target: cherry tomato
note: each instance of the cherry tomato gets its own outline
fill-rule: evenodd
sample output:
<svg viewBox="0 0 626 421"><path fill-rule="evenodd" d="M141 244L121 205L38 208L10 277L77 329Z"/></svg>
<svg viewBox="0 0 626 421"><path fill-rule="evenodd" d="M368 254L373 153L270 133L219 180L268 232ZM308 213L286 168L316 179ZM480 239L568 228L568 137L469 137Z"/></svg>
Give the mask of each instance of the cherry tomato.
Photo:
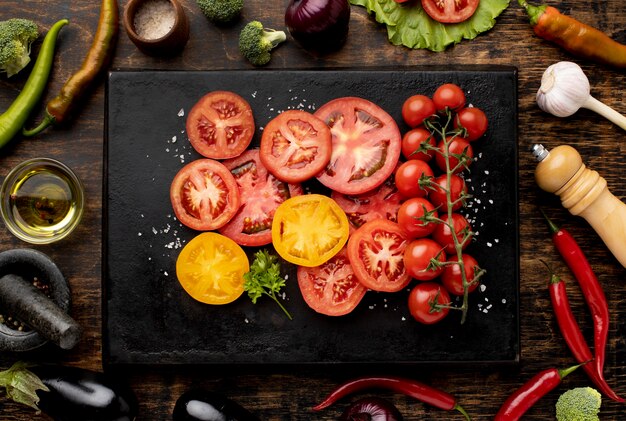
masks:
<svg viewBox="0 0 626 421"><path fill-rule="evenodd" d="M406 234L398 224L385 219L378 219L367 222L353 233L348 242L348 257L359 281L368 288L376 291L395 292L407 286L410 281L410 277L407 272L403 260L403 255L407 240Z"/></svg>
<svg viewBox="0 0 626 421"><path fill-rule="evenodd" d="M443 265L437 266L432 265L432 260L437 260L442 263L446 263L446 253L440 245L430 238L420 238L409 242L404 252L404 264L409 275L414 278L420 281L428 281L437 278L443 271Z"/></svg>
<svg viewBox="0 0 626 421"><path fill-rule="evenodd" d="M233 174L239 189L241 205L237 213L227 224L220 228L219 232L243 246L259 246L271 243L271 225L276 208L283 202L291 197L300 195L304 192L299 184L290 184L280 181L267 171L260 159L258 149L250 149L238 157L222 162Z"/></svg>
<svg viewBox="0 0 626 421"><path fill-rule="evenodd" d="M465 106L466 100L465 95L461 88L457 85L449 82L448 84L444 84L438 87L433 95L433 101L438 112L439 111L445 111L446 108L454 111L459 110Z"/></svg>
<svg viewBox="0 0 626 421"><path fill-rule="evenodd" d="M260 146L260 157L262 162L274 176L283 181L291 183L299 183L312 178L325 168L331 158L331 135L330 130L323 121L312 114L302 110L288 110L281 113L267 124L263 131Z"/></svg>
<svg viewBox="0 0 626 421"><path fill-rule="evenodd" d="M349 235L349 223L345 213L330 197L317 194L309 194L290 198L285 201L276 209L272 226L272 240L274 247L280 256L287 261L298 265L310 267L318 266L327 261L341 250L346 243Z"/></svg>
<svg viewBox="0 0 626 421"><path fill-rule="evenodd" d="M422 7L431 18L442 23L460 23L470 18L476 10L479 4L480 0L421 0Z"/></svg>
<svg viewBox="0 0 626 421"><path fill-rule="evenodd" d="M299 266L297 270L297 277L300 290L307 305L317 312L329 316L339 316L347 314L356 308L366 293L367 289L364 285L360 283L355 275L348 258L345 246L341 251L329 260L318 267L307 267Z"/></svg>
<svg viewBox="0 0 626 421"><path fill-rule="evenodd" d="M250 105L240 96L230 91L214 91L205 95L193 106L188 115L186 123L186 130L191 144L196 151L207 158L220 159L232 158L241 154L249 145L253 137L255 129L253 114Z"/></svg>
<svg viewBox="0 0 626 421"><path fill-rule="evenodd" d="M316 178L323 184L333 190L345 194L360 194L373 189L380 185L393 173L401 152L401 134L393 118L384 110L370 101L355 97L346 97L333 100L325 104L316 111L315 115L329 125L332 136L332 152L330 162Z"/></svg>
<svg viewBox="0 0 626 421"><path fill-rule="evenodd" d="M405 100L402 107L402 113L403 119L408 126L412 128L415 128L421 125L424 121L432 116L436 113L435 105L432 99L424 95L418 95L414 95Z"/></svg>
<svg viewBox="0 0 626 421"><path fill-rule="evenodd" d="M206 231L217 229L225 225L235 214L240 206L240 195L235 179L228 169L220 162L207 158L195 160L184 166L175 176L170 187L170 198L176 216L179 221L190 228L197 230Z"/></svg>
<svg viewBox="0 0 626 421"><path fill-rule="evenodd" d="M438 213L435 208L427 199L420 197L407 199L400 207L398 213L398 223L402 229L406 232L409 238L415 238L428 236L434 231L439 224L436 222L427 222L421 219L428 213L437 219Z"/></svg>
<svg viewBox="0 0 626 421"><path fill-rule="evenodd" d="M212 232L206 232L198 235L188 242L181 251L176 262L176 275L183 289L195 300L208 304L227 304L237 299L244 291L243 285L244 281L243 275L249 271L249 261L243 249L232 240L220 234Z"/></svg>
<svg viewBox="0 0 626 421"><path fill-rule="evenodd" d="M474 155L472 145L466 140L457 136L447 140L448 144L447 149L443 140L438 143L438 151L435 157L437 165L442 171L446 171L446 163L444 154L447 152L449 157L449 168L455 173L459 173L472 164ZM463 164L459 165L462 159Z"/></svg>
<svg viewBox="0 0 626 421"><path fill-rule="evenodd" d="M447 174L442 174L431 180L431 190L429 190L428 197L432 204L441 212L447 212L449 206L448 206L446 190L448 189ZM464 206L467 193L467 186L463 178L455 174L451 174L450 179L450 183L451 207L453 211L457 210Z"/></svg>
<svg viewBox="0 0 626 421"><path fill-rule="evenodd" d="M401 150L402 154L407 160L416 159L428 162L433 158L436 152L436 144L437 146L436 138L429 131L422 127L419 127L406 132L402 139L402 148Z"/></svg>
<svg viewBox="0 0 626 421"><path fill-rule="evenodd" d="M459 263L454 263L456 264L446 266L441 276L442 283L448 292L454 295L460 296L464 295L463 281L461 269ZM466 279L468 286L468 292L474 291L480 282L473 282L476 271L480 269L475 258L467 254L462 254L463 265Z"/></svg>
<svg viewBox="0 0 626 421"><path fill-rule="evenodd" d="M458 129L459 127L465 129L464 138L470 142L479 139L486 131L488 127L488 120L484 112L478 108L474 107L467 107L469 108L464 108L459 111L454 119L454 127Z"/></svg>
<svg viewBox="0 0 626 421"><path fill-rule="evenodd" d="M395 174L395 180L396 186L400 194L406 198L427 196L429 189L429 182L434 176L433 171L427 162L419 160L409 160L399 166Z"/></svg>
<svg viewBox="0 0 626 421"><path fill-rule="evenodd" d="M398 191L394 182L393 177L389 177L386 182L374 190L358 195L346 195L332 191L331 196L345 212L350 223L350 231L351 233L367 222L378 218L388 219L395 222L397 221L397 215L403 198Z"/></svg>
<svg viewBox="0 0 626 421"><path fill-rule="evenodd" d="M436 282L424 282L416 285L411 291L409 295L408 302L409 310L413 318L417 321L424 324L434 324L444 319L449 314L450 297L447 291Z"/></svg>
<svg viewBox="0 0 626 421"><path fill-rule="evenodd" d="M462 244L462 249L464 249L470 244L471 228L469 221L462 215L458 213L452 213L452 224L449 224L449 218L447 212L439 217L443 222L435 226L432 234L432 238L443 247L447 254L451 254L456 253L456 249L452 232L450 225L454 226L454 231L458 242Z"/></svg>

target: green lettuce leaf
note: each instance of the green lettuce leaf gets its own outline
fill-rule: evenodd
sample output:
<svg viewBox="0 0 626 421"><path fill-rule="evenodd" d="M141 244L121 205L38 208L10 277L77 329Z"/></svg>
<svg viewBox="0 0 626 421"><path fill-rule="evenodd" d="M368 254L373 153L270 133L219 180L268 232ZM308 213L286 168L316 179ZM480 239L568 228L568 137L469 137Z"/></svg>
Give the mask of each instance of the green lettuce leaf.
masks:
<svg viewBox="0 0 626 421"><path fill-rule="evenodd" d="M495 19L508 7L510 0L481 0L477 9L471 18L463 22L455 24L442 24L429 17L423 9L417 0L401 4L397 3L393 0L350 0L350 4L364 7L370 15L374 15L377 22L386 25L389 41L395 45L402 45L415 49L426 49L438 52L443 51L450 45L455 44L465 39L472 39L481 33L490 30L496 23Z"/></svg>

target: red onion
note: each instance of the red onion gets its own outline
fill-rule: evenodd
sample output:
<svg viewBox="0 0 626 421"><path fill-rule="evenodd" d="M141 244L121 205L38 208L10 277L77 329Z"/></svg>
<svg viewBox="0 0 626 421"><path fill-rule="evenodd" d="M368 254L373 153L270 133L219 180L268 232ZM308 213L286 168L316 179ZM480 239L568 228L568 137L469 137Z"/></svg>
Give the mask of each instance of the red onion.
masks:
<svg viewBox="0 0 626 421"><path fill-rule="evenodd" d="M291 34L303 47L320 52L328 52L339 49L345 41L348 31L350 15L350 5L348 0L290 0L285 16L285 23Z"/></svg>
<svg viewBox="0 0 626 421"><path fill-rule="evenodd" d="M382 398L370 397L365 397L354 402L344 412L340 418L340 421L402 421L403 417L395 406L390 402Z"/></svg>

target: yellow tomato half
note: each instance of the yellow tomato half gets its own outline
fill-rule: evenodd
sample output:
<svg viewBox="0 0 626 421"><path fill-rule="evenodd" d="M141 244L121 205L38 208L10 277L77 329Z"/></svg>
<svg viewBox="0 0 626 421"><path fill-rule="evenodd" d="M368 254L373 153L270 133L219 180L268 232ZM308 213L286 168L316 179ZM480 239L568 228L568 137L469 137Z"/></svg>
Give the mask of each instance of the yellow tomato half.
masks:
<svg viewBox="0 0 626 421"><path fill-rule="evenodd" d="M345 213L334 200L327 196L316 194L308 194L291 198L282 203L276 210L272 225L272 239L274 247L280 256L289 262L302 266L313 267L323 264L339 252L345 244L349 235L349 223Z"/></svg>
<svg viewBox="0 0 626 421"><path fill-rule="evenodd" d="M244 291L243 286L244 282L243 275L249 271L249 262L247 256L242 248L232 240L220 234L212 232L206 232L196 236L183 248L176 261L176 274L181 285L188 294L198 301L209 304L227 304L237 299Z"/></svg>

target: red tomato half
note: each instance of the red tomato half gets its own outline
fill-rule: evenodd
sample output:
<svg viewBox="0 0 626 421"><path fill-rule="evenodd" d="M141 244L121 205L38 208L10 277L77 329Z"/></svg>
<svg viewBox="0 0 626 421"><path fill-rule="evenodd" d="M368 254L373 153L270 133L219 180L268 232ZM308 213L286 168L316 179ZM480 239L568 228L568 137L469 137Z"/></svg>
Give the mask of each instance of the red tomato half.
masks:
<svg viewBox="0 0 626 421"><path fill-rule="evenodd" d="M315 115L325 122L330 128L332 136L332 152L330 162L317 177L321 183L333 190L345 194L360 194L373 189L382 184L394 172L401 150L401 134L395 121L386 111L370 101L355 97L345 97L333 100L325 104L316 111Z"/></svg>
<svg viewBox="0 0 626 421"><path fill-rule="evenodd" d="M403 261L403 256L407 241L406 235L399 225L386 219L377 219L366 223L353 233L348 242L348 256L356 275L360 282L370 289L377 291L396 292L407 286L410 280Z"/></svg>
<svg viewBox="0 0 626 421"><path fill-rule="evenodd" d="M269 122L263 131L260 147L260 154L261 160L271 173L281 180L290 183L299 183L312 178L325 168L331 158L331 132L324 122L310 113L300 110L289 110L281 113Z"/></svg>
<svg viewBox="0 0 626 421"><path fill-rule="evenodd" d="M229 91L214 91L205 95L193 106L188 115L186 123L186 130L191 144L197 152L208 158L219 159L233 158L239 155L249 146L255 131L254 119L251 107L241 96Z"/></svg>
<svg viewBox="0 0 626 421"><path fill-rule="evenodd" d="M235 179L228 169L220 162L210 159L198 159L184 166L173 179L170 189L170 197L175 214L179 221L190 228L197 230L206 231L217 229L223 226L235 215L240 205L240 194Z"/></svg>
<svg viewBox="0 0 626 421"><path fill-rule="evenodd" d="M444 306L450 306L450 297L447 291L442 286L435 282L425 282L416 285L409 295L408 302L409 310L414 319L423 324L433 324L438 322L445 318L449 313L449 308ZM439 305L445 307L436 307Z"/></svg>
<svg viewBox="0 0 626 421"><path fill-rule="evenodd" d="M391 176L387 181L377 188L371 191L358 195L346 195L332 191L331 196L344 211L349 219L351 232L357 229L365 223L375 219L388 219L395 222L397 221L397 214L400 207L402 198L395 185L393 178Z"/></svg>
<svg viewBox="0 0 626 421"><path fill-rule="evenodd" d="M297 196L303 193L301 186L297 184L288 184L279 180L269 173L261 162L258 149L252 149L245 152L237 158L222 162L232 173L237 183L241 199L241 206L235 216L224 226L220 229L220 233L230 238L240 245L247 246L259 246L271 243L271 230L273 218L276 208L286 200L293 196Z"/></svg>
<svg viewBox="0 0 626 421"><path fill-rule="evenodd" d="M431 18L442 23L457 23L462 22L468 19L473 15L477 8L480 0L421 0L422 7Z"/></svg>
<svg viewBox="0 0 626 421"><path fill-rule="evenodd" d="M297 277L300 290L305 301L312 309L319 313L331 316L341 316L349 313L359 304L368 289L359 282L350 264L345 247L338 254L320 266L314 267L307 267L299 266L297 270Z"/></svg>

